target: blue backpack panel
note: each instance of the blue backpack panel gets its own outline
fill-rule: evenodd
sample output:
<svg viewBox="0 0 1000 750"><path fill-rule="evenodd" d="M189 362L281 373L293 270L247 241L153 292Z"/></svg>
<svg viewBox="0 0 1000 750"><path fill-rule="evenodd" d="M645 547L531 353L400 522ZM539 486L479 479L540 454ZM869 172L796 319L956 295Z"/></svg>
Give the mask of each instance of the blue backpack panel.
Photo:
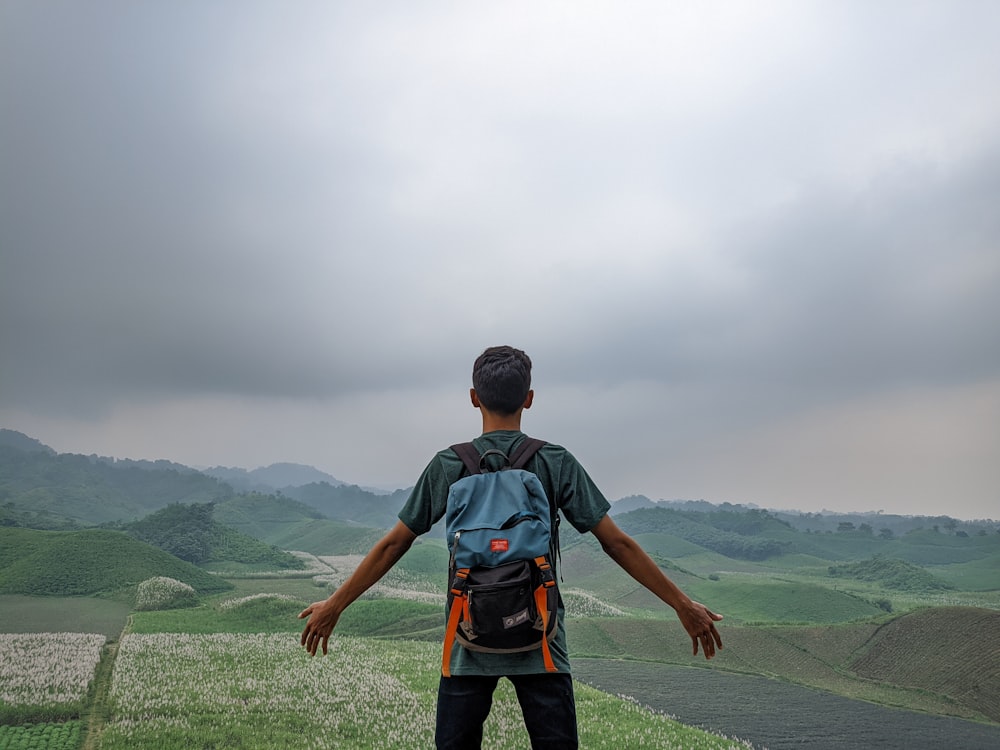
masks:
<svg viewBox="0 0 1000 750"><path fill-rule="evenodd" d="M455 641L467 649L483 652L508 653L541 649L547 671L556 671L549 650L549 642L556 633L558 593L552 561L558 546L558 515L537 477L522 467L545 442L527 437L509 457L495 449L480 455L471 443L452 446L470 473L450 486L446 512L446 533L450 553L448 615L442 663L442 675L450 677L450 655ZM494 472L487 468L490 455L502 456L504 466Z"/></svg>

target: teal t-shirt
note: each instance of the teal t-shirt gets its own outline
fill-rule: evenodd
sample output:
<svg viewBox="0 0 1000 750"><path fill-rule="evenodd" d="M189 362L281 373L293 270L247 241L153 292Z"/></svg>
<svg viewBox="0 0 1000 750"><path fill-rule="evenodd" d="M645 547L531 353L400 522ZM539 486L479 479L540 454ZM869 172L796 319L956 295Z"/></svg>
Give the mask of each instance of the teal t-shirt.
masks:
<svg viewBox="0 0 1000 750"><path fill-rule="evenodd" d="M525 468L537 476L550 500L554 500L563 517L581 533L589 532L608 512L610 504L570 452L558 445L546 444L528 462ZM452 450L446 449L438 453L426 467L399 514L399 519L416 535L424 534L445 515L448 492L450 485L467 473L461 460ZM456 642L451 655L451 674L456 675L499 675L544 673L545 669L540 650L506 654L471 652ZM490 449L500 450L508 455L526 435L519 431L497 431L484 434L472 441L481 454ZM553 661L560 672L569 673L570 667L566 643L564 608L560 600L558 631L550 646Z"/></svg>

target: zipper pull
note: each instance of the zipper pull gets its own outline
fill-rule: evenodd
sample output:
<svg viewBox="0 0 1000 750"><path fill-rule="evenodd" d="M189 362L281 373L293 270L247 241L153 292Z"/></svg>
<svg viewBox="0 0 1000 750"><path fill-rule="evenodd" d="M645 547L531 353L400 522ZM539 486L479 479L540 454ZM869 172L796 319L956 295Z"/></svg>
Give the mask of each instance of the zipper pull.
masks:
<svg viewBox="0 0 1000 750"><path fill-rule="evenodd" d="M453 542L451 549L450 560L450 568L454 569L455 560L456 552L460 537L462 532L459 530L455 532Z"/></svg>

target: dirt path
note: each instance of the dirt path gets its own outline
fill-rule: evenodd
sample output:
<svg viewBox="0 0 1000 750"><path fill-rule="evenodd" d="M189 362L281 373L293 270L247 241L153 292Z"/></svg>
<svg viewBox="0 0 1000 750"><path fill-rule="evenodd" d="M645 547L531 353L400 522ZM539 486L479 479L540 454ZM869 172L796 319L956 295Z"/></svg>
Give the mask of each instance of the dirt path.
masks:
<svg viewBox="0 0 1000 750"><path fill-rule="evenodd" d="M100 746L100 737L108 717L108 698L112 681L114 666L121 640L131 629L132 620L131 614L117 640L109 642L104 648L104 652L95 673L93 698L86 714L82 717L85 723L84 740L81 750L97 750Z"/></svg>

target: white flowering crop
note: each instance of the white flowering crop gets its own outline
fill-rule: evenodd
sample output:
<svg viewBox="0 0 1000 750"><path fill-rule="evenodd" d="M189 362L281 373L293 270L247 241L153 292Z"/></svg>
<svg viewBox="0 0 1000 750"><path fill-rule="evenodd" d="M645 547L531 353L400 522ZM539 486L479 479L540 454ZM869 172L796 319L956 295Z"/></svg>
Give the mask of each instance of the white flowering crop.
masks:
<svg viewBox="0 0 1000 750"><path fill-rule="evenodd" d="M600 599L588 592L577 589L566 589L561 592L568 616L577 617L621 617L626 615L625 611Z"/></svg>
<svg viewBox="0 0 1000 750"><path fill-rule="evenodd" d="M0 701L11 705L38 706L68 703L85 699L105 642L105 635L81 633L40 633L36 634L0 634Z"/></svg>
<svg viewBox="0 0 1000 750"><path fill-rule="evenodd" d="M289 634L223 634L207 635L169 634L127 635L121 641L110 693L112 718L102 737L102 749L143 747L178 748L205 745L215 737L225 746L236 746L230 736L234 731L246 738L246 747L374 748L425 748L432 745L435 692L425 683L415 684L398 664L416 659L423 674L433 676L438 668L439 650L426 648L427 644L408 644L337 637L327 657L310 658Z"/></svg>
<svg viewBox="0 0 1000 750"><path fill-rule="evenodd" d="M443 585L400 568L392 568L382 578L361 596L365 599L377 599L382 598L404 600L432 604L444 604L447 596ZM325 556L318 559L329 567L327 571L318 573L315 577L316 582L325 586L331 592L341 585L353 572L364 558L360 555L342 555L338 556Z"/></svg>
<svg viewBox="0 0 1000 750"><path fill-rule="evenodd" d="M195 591L190 585L168 577L153 577L142 582L137 586L136 603L136 609L141 611L158 610L193 606L197 604L197 595Z"/></svg>
<svg viewBox="0 0 1000 750"><path fill-rule="evenodd" d="M259 748L267 747L342 748L353 750L422 750L433 746L436 688L440 666L440 644L368 639L339 636L332 641L329 656L310 658L289 634L149 634L128 634L121 641L110 693L110 720L101 736L100 750L153 747L163 750L189 750L193 747ZM685 727L626 700L616 700L584 685L577 685L582 747L596 748L654 747L675 750L717 750L747 745ZM485 730L484 745L496 750L519 750L529 744L512 686L501 680Z"/></svg>
<svg viewBox="0 0 1000 750"><path fill-rule="evenodd" d="M221 601L218 606L220 610L226 611L237 609L254 602L268 600L300 602L298 598L290 595L275 593L263 592Z"/></svg>

